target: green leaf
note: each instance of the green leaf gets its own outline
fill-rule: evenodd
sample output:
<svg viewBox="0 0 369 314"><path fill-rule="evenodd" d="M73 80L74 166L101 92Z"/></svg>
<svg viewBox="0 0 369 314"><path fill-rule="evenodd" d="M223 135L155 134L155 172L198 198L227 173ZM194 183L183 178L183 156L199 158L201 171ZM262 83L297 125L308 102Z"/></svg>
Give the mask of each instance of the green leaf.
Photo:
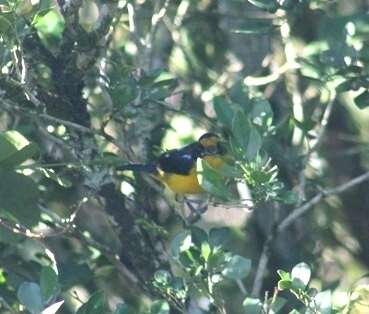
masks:
<svg viewBox="0 0 369 314"><path fill-rule="evenodd" d="M0 167L6 167L8 168L22 163L26 160L33 157L38 154L39 150L37 144L31 143L21 134L17 131L13 130L0 134Z"/></svg>
<svg viewBox="0 0 369 314"><path fill-rule="evenodd" d="M293 268L291 272L291 277L293 282L297 279L298 281L302 283L303 287L302 289L306 287L310 280L311 274L311 270L307 263L302 262L293 267Z"/></svg>
<svg viewBox="0 0 369 314"><path fill-rule="evenodd" d="M263 306L262 302L258 299L257 298L253 298L247 297L243 302L242 307L243 305L244 313L247 314L262 314L263 312Z"/></svg>
<svg viewBox="0 0 369 314"><path fill-rule="evenodd" d="M257 131L255 127L251 126L250 129L249 138L246 153L248 159L251 160L255 159L262 145L262 138L258 131Z"/></svg>
<svg viewBox="0 0 369 314"><path fill-rule="evenodd" d="M242 24L242 26L238 29L231 30L231 32L238 34L262 34L267 33L271 31L277 27L271 23L270 20L264 19L246 19Z"/></svg>
<svg viewBox="0 0 369 314"><path fill-rule="evenodd" d="M273 112L270 103L265 99L254 99L252 109L249 115L252 122L254 124L264 128L265 129L272 125L273 117Z"/></svg>
<svg viewBox="0 0 369 314"><path fill-rule="evenodd" d="M175 236L170 245L170 250L171 254L174 258L178 258L180 253L185 251L187 250L193 245L192 240L191 233L188 231L183 231Z"/></svg>
<svg viewBox="0 0 369 314"><path fill-rule="evenodd" d="M291 289L296 291L297 290L305 290L306 286L300 279L296 278L295 278L291 281L292 283L292 285Z"/></svg>
<svg viewBox="0 0 369 314"><path fill-rule="evenodd" d="M369 91L364 91L364 92L357 96L354 100L355 103L358 108L363 109L367 107L369 107Z"/></svg>
<svg viewBox="0 0 369 314"><path fill-rule="evenodd" d="M65 263L59 263L58 267L59 275L59 282L61 286L65 289L72 287L74 285L81 284L85 284L93 278L93 274L87 264L80 264L69 260Z"/></svg>
<svg viewBox="0 0 369 314"><path fill-rule="evenodd" d="M250 123L247 117L242 111L238 111L235 116L233 120L232 127L232 132L236 141L245 153L247 150L250 131Z"/></svg>
<svg viewBox="0 0 369 314"><path fill-rule="evenodd" d="M240 279L245 278L249 273L251 269L251 260L250 260L238 255L233 255L226 265L225 266L222 272L223 275L229 279L237 280Z"/></svg>
<svg viewBox="0 0 369 314"><path fill-rule="evenodd" d="M228 102L222 97L218 97L220 96L214 98L214 109L216 113L218 119L223 125L229 129L233 128L232 127L232 123L234 116L234 111L231 104Z"/></svg>
<svg viewBox="0 0 369 314"><path fill-rule="evenodd" d="M278 9L278 5L277 1L271 0L248 0L248 2L261 9L265 10L269 12L274 12Z"/></svg>
<svg viewBox="0 0 369 314"><path fill-rule="evenodd" d="M287 300L281 297L276 297L270 307L269 313L271 314L275 314L279 312L284 306L287 302Z"/></svg>
<svg viewBox="0 0 369 314"><path fill-rule="evenodd" d="M208 260L208 268L213 270L216 271L220 271L224 269L224 265L226 262L226 253L225 253L221 250L215 250L210 256Z"/></svg>
<svg viewBox="0 0 369 314"><path fill-rule="evenodd" d="M217 197L223 200L228 200L229 194L227 187L225 185L224 177L219 173L207 164L206 161L199 159L197 164L198 178L200 184L204 190Z"/></svg>
<svg viewBox="0 0 369 314"><path fill-rule="evenodd" d="M201 248L201 245L208 242L208 236L206 232L202 229L198 227L194 226L192 226L190 230L191 230L191 236L192 242L197 248Z"/></svg>
<svg viewBox="0 0 369 314"><path fill-rule="evenodd" d="M38 207L38 193L37 186L31 178L8 170L2 170L0 167L0 214L4 212L14 217L22 224L29 227L34 225L38 222L40 214L40 210Z"/></svg>
<svg viewBox="0 0 369 314"><path fill-rule="evenodd" d="M248 86L244 84L242 80L239 80L232 86L228 93L230 98L233 103L237 104L239 109L243 110L247 110L251 107L252 103L249 94Z"/></svg>
<svg viewBox="0 0 369 314"><path fill-rule="evenodd" d="M330 290L329 290L318 293L314 298L314 302L318 311L318 313L323 314L331 314L332 310L332 294Z"/></svg>
<svg viewBox="0 0 369 314"><path fill-rule="evenodd" d="M286 290L291 289L292 285L292 281L290 280L281 280L279 281L278 282L278 289L281 290Z"/></svg>
<svg viewBox="0 0 369 314"><path fill-rule="evenodd" d="M229 228L225 227L221 227L217 228L212 228L209 232L209 242L212 247L220 247L222 246L229 240L230 236L230 232Z"/></svg>
<svg viewBox="0 0 369 314"><path fill-rule="evenodd" d="M352 90L357 79L353 78L351 79L346 80L341 83L336 87L336 91L337 93L341 93L346 92Z"/></svg>
<svg viewBox="0 0 369 314"><path fill-rule="evenodd" d="M23 282L19 287L18 289L17 296L21 304L23 304L27 309L29 311L33 314L40 314L43 308L43 304L42 299L40 287L38 284L31 282Z"/></svg>
<svg viewBox="0 0 369 314"><path fill-rule="evenodd" d="M38 13L35 17L32 22L33 25L42 36L58 38L61 38L63 33L65 24L64 19L57 9L51 9L44 12Z"/></svg>
<svg viewBox="0 0 369 314"><path fill-rule="evenodd" d="M48 266L42 268L40 278L40 284L42 299L44 304L47 304L57 296L60 290L59 284L58 281L58 277L52 267Z"/></svg>
<svg viewBox="0 0 369 314"><path fill-rule="evenodd" d="M118 304L116 307L115 312L114 310L113 314L130 314L131 312L131 311L128 305L124 304Z"/></svg>
<svg viewBox="0 0 369 314"><path fill-rule="evenodd" d="M138 97L139 93L139 89L136 82L132 80L128 80L127 82L121 82L118 85L111 87L109 91L113 100L114 105L118 107L123 107Z"/></svg>
<svg viewBox="0 0 369 314"><path fill-rule="evenodd" d="M168 302L163 300L157 300L152 303L150 311L150 314L169 314L170 312L170 308Z"/></svg>
<svg viewBox="0 0 369 314"><path fill-rule="evenodd" d="M203 242L201 245L201 256L205 259L203 260L208 261L208 259L211 253L211 248L208 242Z"/></svg>
<svg viewBox="0 0 369 314"><path fill-rule="evenodd" d="M9 12L5 12L6 8L3 7L0 17L0 34L5 38L8 40L15 38L15 33L16 29L14 26L16 22L15 16L9 7Z"/></svg>
<svg viewBox="0 0 369 314"><path fill-rule="evenodd" d="M167 271L163 270L159 270L155 272L154 277L155 282L159 284L160 285L164 286L169 285L171 278L171 274Z"/></svg>
<svg viewBox="0 0 369 314"><path fill-rule="evenodd" d="M64 300L57 302L49 306L45 309L43 310L41 314L53 314L57 313L60 308L64 303Z"/></svg>
<svg viewBox="0 0 369 314"><path fill-rule="evenodd" d="M77 314L98 314L105 313L105 297L103 293L101 292L96 292L89 298L88 302L84 304L80 307L76 313Z"/></svg>
<svg viewBox="0 0 369 314"><path fill-rule="evenodd" d="M277 272L281 279L283 280L287 280L291 281L291 278L289 273L280 269L278 269Z"/></svg>

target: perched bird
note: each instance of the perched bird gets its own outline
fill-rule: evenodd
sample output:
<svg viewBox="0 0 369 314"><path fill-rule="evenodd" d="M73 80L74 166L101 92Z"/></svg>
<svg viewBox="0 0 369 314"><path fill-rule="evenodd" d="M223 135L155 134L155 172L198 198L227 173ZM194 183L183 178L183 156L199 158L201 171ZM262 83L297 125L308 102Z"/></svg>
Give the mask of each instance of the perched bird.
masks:
<svg viewBox="0 0 369 314"><path fill-rule="evenodd" d="M180 195L193 194L198 194L204 192L197 178L196 164L198 157L207 161L209 165L215 168L219 168L224 162L222 157L226 152L225 148L221 144L219 136L213 133L205 133L195 142L181 148L167 151L159 156L154 162L146 164L129 164L116 168L119 170L143 171L153 174L171 190L175 193Z"/></svg>

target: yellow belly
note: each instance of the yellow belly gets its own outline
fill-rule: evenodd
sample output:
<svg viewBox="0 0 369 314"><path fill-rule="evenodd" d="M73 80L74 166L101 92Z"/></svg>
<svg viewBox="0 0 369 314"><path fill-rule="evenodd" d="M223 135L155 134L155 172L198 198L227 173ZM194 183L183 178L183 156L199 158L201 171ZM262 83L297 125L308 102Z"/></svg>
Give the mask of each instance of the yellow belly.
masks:
<svg viewBox="0 0 369 314"><path fill-rule="evenodd" d="M171 190L175 193L180 194L199 194L204 192L204 191L197 179L197 175L196 166L191 170L189 175L181 175L172 173L168 173L160 172L159 175L159 180L163 182ZM210 166L216 169L221 167L224 163L224 159L222 157L214 156L207 156L203 158L208 162Z"/></svg>
<svg viewBox="0 0 369 314"><path fill-rule="evenodd" d="M196 168L193 168L189 175L182 175L170 173L167 173L160 175L160 180L166 184L173 192L180 194L198 194L204 192L198 181L197 176Z"/></svg>

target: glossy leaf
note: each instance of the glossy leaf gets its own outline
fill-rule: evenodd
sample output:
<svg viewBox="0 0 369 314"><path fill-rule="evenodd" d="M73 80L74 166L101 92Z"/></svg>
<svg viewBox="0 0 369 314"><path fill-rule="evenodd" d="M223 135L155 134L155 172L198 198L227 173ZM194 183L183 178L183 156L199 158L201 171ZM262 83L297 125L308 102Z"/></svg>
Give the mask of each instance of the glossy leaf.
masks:
<svg viewBox="0 0 369 314"><path fill-rule="evenodd" d="M77 314L98 314L105 313L105 298L103 293L101 292L96 292L91 296L87 302L80 307L76 313Z"/></svg>
<svg viewBox="0 0 369 314"><path fill-rule="evenodd" d="M245 314L262 314L263 312L263 305L261 301L259 299L255 298L247 297L243 302L242 306Z"/></svg>
<svg viewBox="0 0 369 314"><path fill-rule="evenodd" d="M222 272L222 273L226 278L236 280L242 279L246 277L249 273L251 269L251 260L250 260L238 255L235 255L231 257L231 258L227 263L224 268Z"/></svg>
<svg viewBox="0 0 369 314"><path fill-rule="evenodd" d="M365 108L369 107L369 91L364 91L359 95L356 97L355 97L354 101L357 107L361 109L365 109Z"/></svg>
<svg viewBox="0 0 369 314"><path fill-rule="evenodd" d="M222 246L229 240L230 236L230 229L226 227L220 227L218 228L212 228L209 232L209 242L211 246L215 247L220 246L218 247Z"/></svg>
<svg viewBox="0 0 369 314"><path fill-rule="evenodd" d="M304 289L305 286L306 287L310 280L311 274L311 270L309 266L306 263L302 262L293 267L291 274L292 281L297 280L302 283Z"/></svg>
<svg viewBox="0 0 369 314"><path fill-rule="evenodd" d="M26 160L35 156L39 153L39 149L37 145L28 141L22 134L17 131L11 130L0 134L0 167L4 167L8 168L14 166L22 164Z"/></svg>
<svg viewBox="0 0 369 314"><path fill-rule="evenodd" d="M33 226L38 222L40 214L40 210L38 206L38 192L37 187L33 180L30 178L21 174L6 170L0 170L0 197L1 201L0 206L0 213L5 211L13 216L21 223L26 226Z"/></svg>
<svg viewBox="0 0 369 314"><path fill-rule="evenodd" d="M40 285L43 303L47 304L53 299L56 297L60 290L60 289L58 281L58 277L54 270L49 266L42 268L40 278Z"/></svg>
<svg viewBox="0 0 369 314"><path fill-rule="evenodd" d="M250 123L247 117L243 112L239 111L238 111L235 116L233 120L232 127L232 132L236 141L238 144L243 150L245 152L247 151L248 143L250 132Z"/></svg>
<svg viewBox="0 0 369 314"><path fill-rule="evenodd" d="M176 235L174 239L172 241L170 245L170 251L172 255L174 258L178 258L180 253L185 251L189 249L192 245L192 238L190 232L185 231Z"/></svg>
<svg viewBox="0 0 369 314"><path fill-rule="evenodd" d="M223 125L229 129L233 128L232 127L232 123L234 116L234 110L229 102L225 101L225 99L221 97L215 97L214 100L214 109L216 113L217 117L217 118Z"/></svg>
<svg viewBox="0 0 369 314"><path fill-rule="evenodd" d="M262 144L262 138L261 136L255 127L251 126L250 128L249 139L248 141L246 153L248 160L252 160L255 159L261 148Z"/></svg>

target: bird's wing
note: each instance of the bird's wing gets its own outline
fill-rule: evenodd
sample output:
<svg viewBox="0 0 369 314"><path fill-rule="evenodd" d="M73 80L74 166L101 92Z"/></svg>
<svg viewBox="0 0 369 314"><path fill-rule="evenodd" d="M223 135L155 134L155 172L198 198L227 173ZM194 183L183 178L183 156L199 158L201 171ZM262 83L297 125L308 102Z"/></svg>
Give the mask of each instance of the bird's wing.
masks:
<svg viewBox="0 0 369 314"><path fill-rule="evenodd" d="M160 156L158 161L159 167L161 170L167 173L173 173L182 175L186 175L190 173L191 169L195 166L197 157L193 155L191 151L181 149L179 150L172 150L165 153Z"/></svg>

